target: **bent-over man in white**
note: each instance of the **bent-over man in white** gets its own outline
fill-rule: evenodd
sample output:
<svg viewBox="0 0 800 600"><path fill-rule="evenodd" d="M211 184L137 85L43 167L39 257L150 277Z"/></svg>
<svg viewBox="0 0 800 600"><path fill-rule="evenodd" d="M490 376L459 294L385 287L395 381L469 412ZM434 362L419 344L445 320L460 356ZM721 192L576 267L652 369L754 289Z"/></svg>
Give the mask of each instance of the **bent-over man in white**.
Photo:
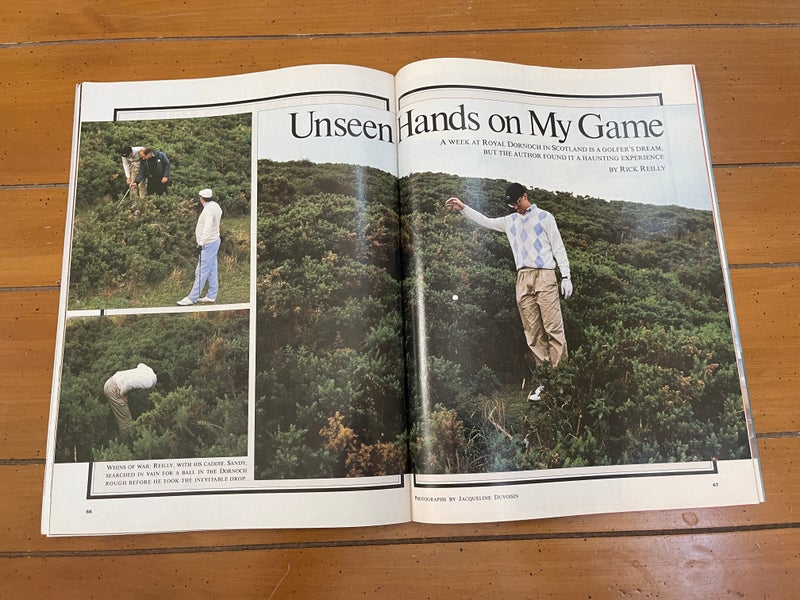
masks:
<svg viewBox="0 0 800 600"><path fill-rule="evenodd" d="M134 389L150 389L156 386L157 377L153 369L143 363L139 363L136 368L117 372L106 381L104 387L104 393L111 406L119 428L120 432L125 433L129 432L133 426L133 421L128 403L127 394Z"/></svg>

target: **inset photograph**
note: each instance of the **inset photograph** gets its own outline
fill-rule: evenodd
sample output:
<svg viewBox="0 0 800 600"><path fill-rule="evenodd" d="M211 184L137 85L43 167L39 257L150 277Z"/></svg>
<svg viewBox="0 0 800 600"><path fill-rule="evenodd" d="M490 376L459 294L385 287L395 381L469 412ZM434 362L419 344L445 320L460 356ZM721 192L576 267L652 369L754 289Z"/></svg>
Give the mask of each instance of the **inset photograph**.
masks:
<svg viewBox="0 0 800 600"><path fill-rule="evenodd" d="M250 272L251 114L147 121L82 123L80 142L71 252L70 253L69 310L176 306L203 303L228 304L249 302Z"/></svg>
<svg viewBox="0 0 800 600"><path fill-rule="evenodd" d="M156 314L74 318L67 321L61 382L55 458L56 462L80 462L232 456L247 456L248 407L249 311L205 311L183 314Z"/></svg>

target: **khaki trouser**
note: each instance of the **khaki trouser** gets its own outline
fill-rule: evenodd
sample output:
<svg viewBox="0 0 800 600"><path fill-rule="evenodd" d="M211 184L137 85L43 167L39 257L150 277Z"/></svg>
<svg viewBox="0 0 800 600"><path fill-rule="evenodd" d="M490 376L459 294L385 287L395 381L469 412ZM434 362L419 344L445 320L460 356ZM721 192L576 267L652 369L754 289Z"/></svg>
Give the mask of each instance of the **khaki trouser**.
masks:
<svg viewBox="0 0 800 600"><path fill-rule="evenodd" d="M518 271L516 287L516 299L523 326L527 344L533 354L536 366L549 361L554 367L567 358L567 348L560 302L559 288L554 269L530 269L526 268Z"/></svg>
<svg viewBox="0 0 800 600"><path fill-rule="evenodd" d="M108 399L111 406L119 428L122 433L128 432L133 426L133 419L128 405L128 401L126 397L120 394L120 389L112 377L105 382L104 389L104 394Z"/></svg>
<svg viewBox="0 0 800 600"><path fill-rule="evenodd" d="M147 194L147 180L145 177L142 181L135 185L131 190L131 199L140 198L144 198ZM134 183L136 178L140 172L141 164L140 162L132 162L130 165L131 183Z"/></svg>

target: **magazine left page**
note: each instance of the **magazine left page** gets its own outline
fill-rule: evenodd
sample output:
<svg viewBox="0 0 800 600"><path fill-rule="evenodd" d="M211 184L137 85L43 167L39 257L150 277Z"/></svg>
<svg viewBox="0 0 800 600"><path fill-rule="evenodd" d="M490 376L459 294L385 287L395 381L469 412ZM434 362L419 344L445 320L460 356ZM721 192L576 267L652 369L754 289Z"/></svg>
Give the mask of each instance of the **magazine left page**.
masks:
<svg viewBox="0 0 800 600"><path fill-rule="evenodd" d="M393 77L388 74L358 67L321 65L201 80L82 84L77 87L73 147L43 500L42 533L53 536L119 534L210 529L360 526L409 521L405 429Z"/></svg>

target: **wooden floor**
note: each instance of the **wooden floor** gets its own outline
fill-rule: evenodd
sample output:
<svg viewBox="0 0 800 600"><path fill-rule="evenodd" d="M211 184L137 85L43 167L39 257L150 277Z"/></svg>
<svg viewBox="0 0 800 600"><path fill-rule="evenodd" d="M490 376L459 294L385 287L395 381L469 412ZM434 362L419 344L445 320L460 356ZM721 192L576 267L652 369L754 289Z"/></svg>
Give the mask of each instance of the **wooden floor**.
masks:
<svg viewBox="0 0 800 600"><path fill-rule="evenodd" d="M709 1L685 0L535 0L499 3L486 0L381 2L369 0L250 0L163 2L148 0L6 0L0 10L0 221L0 485L0 598L547 598L797 598L800 567L800 202L800 4L794 0ZM507 524L449 526L407 525L364 529L253 531L46 540L38 532L71 145L75 83L88 80L164 79L224 75L317 62L351 63L394 72L408 61L439 56L474 57L559 67L591 68L696 63L704 95L710 142L765 479L767 503L758 506L554 519Z"/></svg>

